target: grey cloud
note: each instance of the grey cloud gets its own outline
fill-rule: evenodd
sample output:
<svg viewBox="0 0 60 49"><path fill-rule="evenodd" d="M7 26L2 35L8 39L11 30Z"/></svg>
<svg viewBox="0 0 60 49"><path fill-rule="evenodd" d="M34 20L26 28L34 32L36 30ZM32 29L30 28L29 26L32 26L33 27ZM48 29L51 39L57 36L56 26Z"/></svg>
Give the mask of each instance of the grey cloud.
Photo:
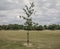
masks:
<svg viewBox="0 0 60 49"><path fill-rule="evenodd" d="M7 17L4 15L0 15L0 18Z"/></svg>
<svg viewBox="0 0 60 49"><path fill-rule="evenodd" d="M60 4L60 3L57 3L58 0L44 0L46 1L42 0L31 0L34 1L36 6L35 9L37 11L36 15L32 15L33 17L33 21L38 23L41 24L51 24L55 23L56 24L60 24L60 5L56 5L59 4ZM0 0L0 19L3 19L3 21L0 21L0 24L8 24L12 23L10 24L18 23L16 24L21 24L25 21L24 20L20 20L20 19L16 17L19 15L23 15L22 9L21 11L22 7L23 8L26 2L25 1L25 0L13 0L11 2L6 0ZM30 0L26 0L27 1L28 1ZM59 2L60 2L60 1L59 0ZM15 10L14 11L14 9L15 9ZM18 11L18 9L19 9L19 10ZM1 13L1 11L2 11L2 12ZM24 2L25 2L25 3L24 3ZM21 9L20 9L20 8L21 8Z"/></svg>
<svg viewBox="0 0 60 49"><path fill-rule="evenodd" d="M60 24L60 22L56 22L55 24Z"/></svg>
<svg viewBox="0 0 60 49"><path fill-rule="evenodd" d="M0 10L6 10L17 9L21 8L23 3L21 0L16 0L20 2L20 4L18 3L16 3L13 1L14 2L10 2L7 0L0 0Z"/></svg>

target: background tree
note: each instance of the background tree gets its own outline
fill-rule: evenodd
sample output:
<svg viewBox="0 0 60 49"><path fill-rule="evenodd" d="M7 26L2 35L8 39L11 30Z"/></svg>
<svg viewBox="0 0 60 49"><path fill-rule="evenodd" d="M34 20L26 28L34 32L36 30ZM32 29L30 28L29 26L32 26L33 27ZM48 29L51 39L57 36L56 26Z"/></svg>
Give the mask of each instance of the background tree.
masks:
<svg viewBox="0 0 60 49"><path fill-rule="evenodd" d="M57 25L55 24L51 24L53 25L49 25L48 28L50 30L56 30Z"/></svg>
<svg viewBox="0 0 60 49"><path fill-rule="evenodd" d="M60 25L58 24L53 24L46 26L48 25L44 25L32 24L32 26L28 29L26 25L13 24L9 24L7 25L0 25L0 30L60 30Z"/></svg>
<svg viewBox="0 0 60 49"><path fill-rule="evenodd" d="M37 28L37 30L43 30L43 26L41 25L40 24Z"/></svg>
<svg viewBox="0 0 60 49"><path fill-rule="evenodd" d="M43 26L46 31L48 28L48 27L49 26L45 25Z"/></svg>
<svg viewBox="0 0 60 49"><path fill-rule="evenodd" d="M21 19L21 17L25 20L27 21L24 23L26 31L27 30L28 30L27 35L27 46L29 46L29 32L32 28L32 25L33 23L31 15L32 15L34 11L34 7L33 9L34 5L34 3L30 3L30 6L25 5L25 8L23 8L24 13L25 11L26 17L24 16L20 16Z"/></svg>

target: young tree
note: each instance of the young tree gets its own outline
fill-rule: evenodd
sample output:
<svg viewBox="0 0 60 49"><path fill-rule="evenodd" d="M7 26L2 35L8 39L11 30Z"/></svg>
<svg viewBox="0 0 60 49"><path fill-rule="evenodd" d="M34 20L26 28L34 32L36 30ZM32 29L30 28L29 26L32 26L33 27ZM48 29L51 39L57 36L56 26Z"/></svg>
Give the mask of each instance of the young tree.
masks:
<svg viewBox="0 0 60 49"><path fill-rule="evenodd" d="M27 34L27 46L29 46L29 32L32 28L32 24L33 24L31 15L34 13L34 9L33 6L34 8L34 3L30 3L30 6L25 5L25 8L23 8L24 13L25 11L26 17L24 16L20 16L21 19L21 17L25 20L27 21L23 24L26 26L26 27L28 31Z"/></svg>

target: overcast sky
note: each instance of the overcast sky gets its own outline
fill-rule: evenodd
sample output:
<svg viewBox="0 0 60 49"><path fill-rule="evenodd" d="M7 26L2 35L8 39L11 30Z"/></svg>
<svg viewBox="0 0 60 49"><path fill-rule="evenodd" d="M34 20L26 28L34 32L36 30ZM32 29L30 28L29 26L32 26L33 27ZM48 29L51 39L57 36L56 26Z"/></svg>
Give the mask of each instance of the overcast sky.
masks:
<svg viewBox="0 0 60 49"><path fill-rule="evenodd" d="M60 24L60 0L0 0L0 24L21 24L25 21L24 20L19 18L19 15L25 15L22 13L24 13L22 9L23 9L26 4L29 5L29 2L34 2L35 6L35 11L38 11L34 14L36 15L32 15L33 19L33 21L34 21L38 23L43 25L46 24Z"/></svg>

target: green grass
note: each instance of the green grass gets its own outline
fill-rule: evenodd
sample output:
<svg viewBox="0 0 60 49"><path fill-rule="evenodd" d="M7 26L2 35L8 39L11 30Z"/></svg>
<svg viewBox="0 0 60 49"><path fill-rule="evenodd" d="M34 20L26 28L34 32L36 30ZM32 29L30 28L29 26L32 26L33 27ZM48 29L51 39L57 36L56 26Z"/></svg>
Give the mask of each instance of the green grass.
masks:
<svg viewBox="0 0 60 49"><path fill-rule="evenodd" d="M30 43L34 44L33 45L32 47L26 47L22 44L26 43L26 32L28 31L20 30L10 30L4 31L6 30L1 30L0 33L0 49L60 49L60 30L52 31L48 30L40 31L30 31Z"/></svg>

